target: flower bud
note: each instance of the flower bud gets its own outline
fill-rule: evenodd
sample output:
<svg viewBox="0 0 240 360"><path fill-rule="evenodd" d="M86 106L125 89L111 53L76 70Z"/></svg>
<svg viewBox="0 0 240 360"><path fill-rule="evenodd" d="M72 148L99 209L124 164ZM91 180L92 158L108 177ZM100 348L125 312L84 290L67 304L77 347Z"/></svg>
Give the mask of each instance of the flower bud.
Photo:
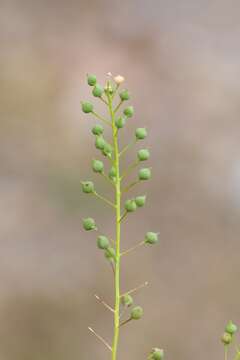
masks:
<svg viewBox="0 0 240 360"><path fill-rule="evenodd" d="M131 319L136 320L142 319L141 318L143 315L143 311L142 307L138 306L137 306L133 308L131 312Z"/></svg>
<svg viewBox="0 0 240 360"><path fill-rule="evenodd" d="M137 208L137 207L136 203L134 199L129 199L131 200L127 200L125 203L125 210L128 212L134 212Z"/></svg>
<svg viewBox="0 0 240 360"><path fill-rule="evenodd" d="M99 235L101 236L98 236L97 241L97 245L99 249L101 249L105 250L109 248L109 241L107 237L103 235Z"/></svg>
<svg viewBox="0 0 240 360"><path fill-rule="evenodd" d="M225 332L231 335L235 334L237 332L238 328L232 321L229 321L225 328Z"/></svg>
<svg viewBox="0 0 240 360"><path fill-rule="evenodd" d="M106 95L112 95L113 93L113 89L111 85L109 83L106 87L105 85L104 91Z"/></svg>
<svg viewBox="0 0 240 360"><path fill-rule="evenodd" d="M134 108L132 106L128 106L130 107L125 108L123 112L126 117L129 118L133 116L134 112Z"/></svg>
<svg viewBox="0 0 240 360"><path fill-rule="evenodd" d="M125 81L123 80L125 80L123 76L119 75L114 77L114 81L115 81L117 85L119 85Z"/></svg>
<svg viewBox="0 0 240 360"><path fill-rule="evenodd" d="M133 304L133 300L132 296L131 296L128 294L125 295L121 297L121 302L123 306L125 306L129 307Z"/></svg>
<svg viewBox="0 0 240 360"><path fill-rule="evenodd" d="M115 124L118 129L123 128L125 124L126 120L125 122L125 118L121 117L120 116L117 120L116 118Z"/></svg>
<svg viewBox="0 0 240 360"><path fill-rule="evenodd" d="M224 345L229 345L232 341L232 335L228 333L225 332L222 336L221 338L221 342L222 341Z"/></svg>
<svg viewBox="0 0 240 360"><path fill-rule="evenodd" d="M87 77L87 81L89 86L93 86L95 85L97 81L96 76L92 74L88 74Z"/></svg>
<svg viewBox="0 0 240 360"><path fill-rule="evenodd" d="M116 177L116 169L113 165L110 169L109 174L109 178L113 179L114 178Z"/></svg>
<svg viewBox="0 0 240 360"><path fill-rule="evenodd" d="M82 111L85 113L91 113L93 110L93 105L89 102L83 102L82 105Z"/></svg>
<svg viewBox="0 0 240 360"><path fill-rule="evenodd" d="M100 124L95 125L92 129L92 133L95 135L99 135L103 134L104 129L103 128Z"/></svg>
<svg viewBox="0 0 240 360"><path fill-rule="evenodd" d="M145 204L146 200L146 196L144 195L142 196L138 196L135 198L135 202L138 208L139 207L143 207Z"/></svg>
<svg viewBox="0 0 240 360"><path fill-rule="evenodd" d="M143 168L139 170L139 180L149 180L151 177L151 169L149 168Z"/></svg>
<svg viewBox="0 0 240 360"><path fill-rule="evenodd" d="M113 149L111 145L107 143L106 142L102 151L102 153L103 155L108 157L111 158L112 156Z"/></svg>
<svg viewBox="0 0 240 360"><path fill-rule="evenodd" d="M139 161L144 161L149 159L150 155L150 154L149 150L145 149L140 149L138 152L137 156L138 156Z"/></svg>
<svg viewBox="0 0 240 360"><path fill-rule="evenodd" d="M158 233L152 232L147 232L145 236L145 243L148 244L154 244L158 242Z"/></svg>
<svg viewBox="0 0 240 360"><path fill-rule="evenodd" d="M96 148L100 150L103 150L106 143L105 142L104 138L101 136L96 136L95 145Z"/></svg>
<svg viewBox="0 0 240 360"><path fill-rule="evenodd" d="M105 257L110 260L113 260L111 259L115 260L115 249L111 247L110 247L106 249L105 252Z"/></svg>
<svg viewBox="0 0 240 360"><path fill-rule="evenodd" d="M119 93L120 98L122 101L126 101L130 99L130 96L128 90L125 89L123 90Z"/></svg>
<svg viewBox="0 0 240 360"><path fill-rule="evenodd" d="M81 183L82 185L82 191L85 193L93 193L94 191L94 183L90 181L85 181Z"/></svg>
<svg viewBox="0 0 240 360"><path fill-rule="evenodd" d="M154 360L163 360L164 358L164 351L163 349L155 348L154 348L151 353L151 359Z"/></svg>
<svg viewBox="0 0 240 360"><path fill-rule="evenodd" d="M94 172L101 173L102 173L104 169L104 165L102 161L98 160L93 160L92 164L92 168Z"/></svg>
<svg viewBox="0 0 240 360"><path fill-rule="evenodd" d="M101 97L103 93L104 90L103 89L101 85L97 84L94 86L94 87L92 92L93 96L97 97Z"/></svg>
<svg viewBox="0 0 240 360"><path fill-rule="evenodd" d="M135 132L135 135L137 140L141 140L145 139L147 135L147 131L146 128L137 128Z"/></svg>
<svg viewBox="0 0 240 360"><path fill-rule="evenodd" d="M87 218L83 219L83 226L86 231L95 230L96 228L95 222L93 218Z"/></svg>

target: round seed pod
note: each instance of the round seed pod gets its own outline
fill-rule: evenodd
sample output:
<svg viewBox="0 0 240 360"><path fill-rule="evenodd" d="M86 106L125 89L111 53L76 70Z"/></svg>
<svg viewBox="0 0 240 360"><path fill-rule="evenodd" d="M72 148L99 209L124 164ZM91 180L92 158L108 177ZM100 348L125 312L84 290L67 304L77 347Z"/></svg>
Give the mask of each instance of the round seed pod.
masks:
<svg viewBox="0 0 240 360"><path fill-rule="evenodd" d="M225 332L231 335L235 334L237 332L238 328L232 321L228 321L230 322L226 325L225 330Z"/></svg>
<svg viewBox="0 0 240 360"><path fill-rule="evenodd" d="M99 124L95 125L92 129L92 133L95 135L99 135L103 134L104 128Z"/></svg>
<svg viewBox="0 0 240 360"><path fill-rule="evenodd" d="M123 128L126 122L124 117L118 117L120 118L116 119L115 124L118 129Z"/></svg>
<svg viewBox="0 0 240 360"><path fill-rule="evenodd" d="M93 110L93 105L89 102L83 102L82 105L82 111L85 113L91 113Z"/></svg>
<svg viewBox="0 0 240 360"><path fill-rule="evenodd" d="M96 148L100 150L103 150L106 143L103 137L101 136L96 136L95 145Z"/></svg>
<svg viewBox="0 0 240 360"><path fill-rule="evenodd" d="M143 168L139 170L139 175L138 173L139 179L140 180L149 180L151 177L151 169L147 168Z"/></svg>
<svg viewBox="0 0 240 360"><path fill-rule="evenodd" d="M127 294L121 297L121 302L123 306L125 306L130 307L133 303L133 299L131 295Z"/></svg>
<svg viewBox="0 0 240 360"><path fill-rule="evenodd" d="M111 178L112 179L116 177L116 168L113 166L112 166L109 171L109 178Z"/></svg>
<svg viewBox="0 0 240 360"><path fill-rule="evenodd" d="M80 184L82 184L82 191L85 193L93 193L95 189L94 188L94 183L90 181L84 181Z"/></svg>
<svg viewBox="0 0 240 360"><path fill-rule="evenodd" d="M158 233L152 232L147 232L145 236L145 243L148 244L156 244L158 241Z"/></svg>
<svg viewBox="0 0 240 360"><path fill-rule="evenodd" d="M126 201L125 204L125 210L128 212L133 212L137 209L137 205L136 204L135 199L130 199Z"/></svg>
<svg viewBox="0 0 240 360"><path fill-rule="evenodd" d="M109 248L109 241L107 237L103 235L99 235L101 236L98 236L97 241L97 245L99 249L101 249L105 250Z"/></svg>
<svg viewBox="0 0 240 360"><path fill-rule="evenodd" d="M87 218L83 219L83 226L86 231L95 230L96 228L95 220L92 218Z"/></svg>
<svg viewBox="0 0 240 360"><path fill-rule="evenodd" d="M138 152L137 156L138 156L139 161L144 161L149 159L150 155L150 153L148 149L140 149Z"/></svg>
<svg viewBox="0 0 240 360"><path fill-rule="evenodd" d="M94 87L92 92L93 96L97 97L101 97L103 93L104 90L103 89L101 85L97 84L94 86Z"/></svg>
<svg viewBox="0 0 240 360"><path fill-rule="evenodd" d="M138 208L139 207L143 207L145 204L146 200L146 196L144 195L140 196L138 196L135 198L135 202Z"/></svg>
<svg viewBox="0 0 240 360"><path fill-rule="evenodd" d="M106 143L105 142L104 148L102 150L102 154L105 156L107 156L111 158L113 150L112 146L110 144Z"/></svg>
<svg viewBox="0 0 240 360"><path fill-rule="evenodd" d="M105 252L105 257L110 260L115 260L115 249L111 247L110 247L106 249Z"/></svg>
<svg viewBox="0 0 240 360"><path fill-rule="evenodd" d="M142 307L138 306L137 306L133 308L131 312L131 319L136 320L142 319L141 318L143 315L143 311Z"/></svg>
<svg viewBox="0 0 240 360"><path fill-rule="evenodd" d="M141 140L145 139L147 135L147 131L146 128L137 128L135 132L135 135L137 140Z"/></svg>
<svg viewBox="0 0 240 360"><path fill-rule="evenodd" d="M224 345L229 345L232 341L232 335L228 333L225 332L222 336L221 338L221 342L222 341Z"/></svg>
<svg viewBox="0 0 240 360"><path fill-rule="evenodd" d="M94 172L101 173L104 171L104 165L102 161L98 160L93 160L92 163L92 168Z"/></svg>
<svg viewBox="0 0 240 360"><path fill-rule="evenodd" d="M87 77L87 81L89 86L94 86L96 84L97 80L96 76L92 74L88 74Z"/></svg>
<svg viewBox="0 0 240 360"><path fill-rule="evenodd" d="M130 95L128 91L128 90L125 89L123 90L119 93L120 98L122 101L126 101L130 99Z"/></svg>
<svg viewBox="0 0 240 360"><path fill-rule="evenodd" d="M133 116L134 112L134 108L132 106L128 106L130 107L125 108L123 112L126 117L129 118Z"/></svg>
<svg viewBox="0 0 240 360"><path fill-rule="evenodd" d="M164 351L163 349L155 348L152 351L151 356L152 354L152 359L155 360L163 360L164 358Z"/></svg>

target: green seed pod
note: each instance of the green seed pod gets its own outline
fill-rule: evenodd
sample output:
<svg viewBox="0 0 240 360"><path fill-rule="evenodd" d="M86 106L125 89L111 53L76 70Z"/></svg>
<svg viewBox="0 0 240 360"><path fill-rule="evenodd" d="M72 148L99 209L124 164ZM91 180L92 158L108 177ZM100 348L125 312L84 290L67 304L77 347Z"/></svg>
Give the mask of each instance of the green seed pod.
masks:
<svg viewBox="0 0 240 360"><path fill-rule="evenodd" d="M105 257L110 260L115 260L115 252L114 248L110 247L106 249L105 252Z"/></svg>
<svg viewBox="0 0 240 360"><path fill-rule="evenodd" d="M89 86L94 86L96 84L97 80L96 76L92 74L88 74L87 77L87 81Z"/></svg>
<svg viewBox="0 0 240 360"><path fill-rule="evenodd" d="M226 325L225 330L225 332L231 335L235 334L237 332L238 328L232 321L228 321L230 322Z"/></svg>
<svg viewBox="0 0 240 360"><path fill-rule="evenodd" d="M95 222L93 218L87 218L83 219L83 226L86 231L95 230L96 228Z"/></svg>
<svg viewBox="0 0 240 360"><path fill-rule="evenodd" d="M101 97L103 93L104 90L103 89L101 85L97 84L94 86L94 87L92 92L93 96L97 97Z"/></svg>
<svg viewBox="0 0 240 360"><path fill-rule="evenodd" d="M104 128L99 124L95 125L92 129L92 133L95 135L99 135L103 134Z"/></svg>
<svg viewBox="0 0 240 360"><path fill-rule="evenodd" d="M145 243L148 244L156 244L158 241L158 233L152 232L147 232L145 236Z"/></svg>
<svg viewBox="0 0 240 360"><path fill-rule="evenodd" d="M116 118L115 124L118 129L123 128L126 122L125 119L126 118L120 117L117 119Z"/></svg>
<svg viewBox="0 0 240 360"><path fill-rule="evenodd" d="M92 168L94 172L101 173L104 171L104 165L102 161L98 160L93 160L92 163Z"/></svg>
<svg viewBox="0 0 240 360"><path fill-rule="evenodd" d="M222 336L221 338L221 342L222 341L224 345L229 345L232 341L232 335L228 333L225 332Z"/></svg>
<svg viewBox="0 0 240 360"><path fill-rule="evenodd" d="M145 204L146 200L146 196L144 195L142 196L138 196L135 198L135 202L138 208L139 207L143 207Z"/></svg>
<svg viewBox="0 0 240 360"><path fill-rule="evenodd" d="M82 185L82 191L85 193L93 193L94 191L94 183L90 181L85 181L81 183Z"/></svg>
<svg viewBox="0 0 240 360"><path fill-rule="evenodd" d="M149 150L145 149L140 149L138 152L137 156L138 156L139 161L144 161L149 159L150 155L150 154Z"/></svg>
<svg viewBox="0 0 240 360"><path fill-rule="evenodd" d="M95 145L96 148L100 150L103 150L106 143L103 137L101 136L96 136Z"/></svg>
<svg viewBox="0 0 240 360"><path fill-rule="evenodd" d="M134 108L132 106L128 106L130 107L125 108L123 112L126 117L129 118L133 116L134 112Z"/></svg>
<svg viewBox="0 0 240 360"><path fill-rule="evenodd" d="M138 173L139 179L140 180L149 180L151 177L151 169L147 168L143 168L139 170L139 175Z"/></svg>
<svg viewBox="0 0 240 360"><path fill-rule="evenodd" d="M136 320L142 319L141 318L143 315L143 311L142 307L138 306L137 306L133 308L131 312L131 319Z"/></svg>
<svg viewBox="0 0 240 360"><path fill-rule="evenodd" d="M83 102L82 105L82 111L85 113L91 113L93 110L93 105L89 102Z"/></svg>
<svg viewBox="0 0 240 360"><path fill-rule="evenodd" d="M116 169L113 165L110 169L109 174L109 178L113 179L114 178L116 177Z"/></svg>
<svg viewBox="0 0 240 360"><path fill-rule="evenodd" d="M135 132L135 135L137 140L141 140L145 139L147 135L147 131L146 128L137 128Z"/></svg>
<svg viewBox="0 0 240 360"><path fill-rule="evenodd" d="M122 90L119 94L121 100L124 101L128 100L130 99L130 95L128 91L129 90L123 89L125 90Z"/></svg>
<svg viewBox="0 0 240 360"><path fill-rule="evenodd" d="M131 296L128 294L125 295L121 297L121 302L123 306L125 306L129 307L133 304L133 300L132 296Z"/></svg>
<svg viewBox="0 0 240 360"><path fill-rule="evenodd" d="M111 158L112 156L113 149L111 145L107 143L106 142L102 151L102 154L105 156L107 156Z"/></svg>
<svg viewBox="0 0 240 360"><path fill-rule="evenodd" d="M151 358L154 360L163 360L164 358L164 351L163 349L155 348L154 348L151 353Z"/></svg>
<svg viewBox="0 0 240 360"><path fill-rule="evenodd" d="M98 235L97 241L97 245L99 249L101 249L105 250L109 248L109 241L107 237L102 235L100 235L99 237Z"/></svg>
<svg viewBox="0 0 240 360"><path fill-rule="evenodd" d="M136 204L135 199L129 199L131 200L127 200L125 203L125 210L128 212L133 212L137 209L137 205Z"/></svg>

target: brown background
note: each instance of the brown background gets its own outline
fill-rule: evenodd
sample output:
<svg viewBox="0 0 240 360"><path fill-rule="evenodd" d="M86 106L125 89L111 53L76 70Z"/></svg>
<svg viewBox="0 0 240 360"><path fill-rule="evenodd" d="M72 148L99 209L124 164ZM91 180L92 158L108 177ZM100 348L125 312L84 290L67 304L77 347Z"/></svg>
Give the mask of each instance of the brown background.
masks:
<svg viewBox="0 0 240 360"><path fill-rule="evenodd" d="M145 145L150 147L152 155L153 180L135 192L148 192L148 206L127 219L123 231L123 248L135 244L147 230L159 230L161 240L159 246L140 250L123 260L122 289L126 290L146 280L150 280L150 286L137 294L134 300L145 308L145 316L141 322L128 324L122 331L119 359L145 359L152 346L162 346L166 351L166 359L221 359L223 352L219 337L227 320L232 319L240 324L239 258L240 170L239 136L240 132L240 69L240 3L236 0L194 0L72 1L0 1L0 113L0 360L47 360L108 359L109 355L104 348L86 329L89 324L107 338L111 337L111 315L95 302L93 295L97 293L112 302L112 275L101 254L96 249L94 235L82 232L81 217L92 215L105 233L111 234L113 230L112 216L108 209L80 192L80 180L93 178L97 183L99 191L110 196L106 183L90 171L90 159L97 156L90 130L95 121L80 112L80 99L89 99L90 90L85 83L86 72L94 72L102 83L107 72L124 75L137 113L123 133L122 144L127 142L136 126L147 126L150 133Z"/></svg>

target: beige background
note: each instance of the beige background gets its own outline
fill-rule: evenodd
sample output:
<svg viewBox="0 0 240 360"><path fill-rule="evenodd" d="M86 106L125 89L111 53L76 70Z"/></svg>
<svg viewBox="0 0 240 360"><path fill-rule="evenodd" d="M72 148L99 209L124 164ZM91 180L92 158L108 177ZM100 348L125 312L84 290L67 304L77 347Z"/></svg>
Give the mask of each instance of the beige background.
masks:
<svg viewBox="0 0 240 360"><path fill-rule="evenodd" d="M122 144L126 143L137 126L148 126L149 136L146 142L152 153L153 180L135 191L149 194L147 207L128 218L123 228L123 248L135 244L147 230L159 230L161 241L157 247L140 250L123 260L122 289L126 290L146 280L150 280L150 286L137 294L134 300L145 308L144 320L127 325L122 331L119 359L144 359L152 346L162 346L166 352L166 359L191 360L223 358L223 349L219 339L226 321L232 319L240 324L239 258L240 170L239 134L240 52L240 3L236 0L190 0L54 1L0 1L0 113L0 356L1 360L22 360L109 359L109 355L98 341L88 333L87 326L91 325L108 339L111 337L111 316L94 299L95 292L112 302L112 275L100 252L96 250L94 234L84 233L81 227L81 217L92 215L105 233L111 234L113 230L112 216L108 209L80 192L80 180L93 178L100 191L111 197L105 182L90 172L91 159L97 156L90 130L95 121L80 112L80 99L89 99L90 90L85 83L86 72L94 72L102 83L107 72L124 75L127 80L126 85L131 91L136 114L122 134Z"/></svg>

